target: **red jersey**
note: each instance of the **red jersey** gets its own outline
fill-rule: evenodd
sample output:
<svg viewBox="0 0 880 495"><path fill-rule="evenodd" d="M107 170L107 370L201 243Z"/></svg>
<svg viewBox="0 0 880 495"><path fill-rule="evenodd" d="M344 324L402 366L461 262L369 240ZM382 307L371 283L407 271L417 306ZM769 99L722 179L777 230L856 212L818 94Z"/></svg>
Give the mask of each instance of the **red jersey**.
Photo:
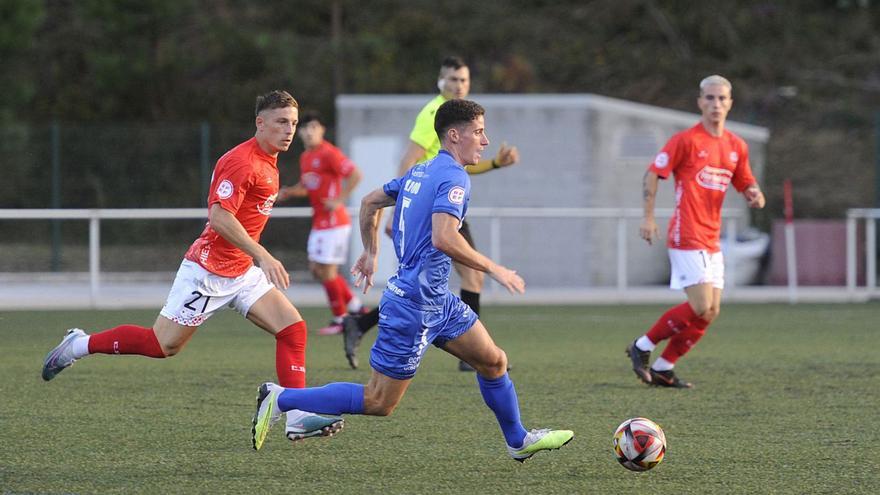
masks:
<svg viewBox="0 0 880 495"><path fill-rule="evenodd" d="M661 178L666 180L672 172L675 180L675 209L669 224L667 246L674 249L693 250L703 249L713 252L720 251L721 210L726 190L731 183L740 192L756 182L749 165L747 145L744 140L727 130L719 137L709 134L699 122L693 127L674 135L667 143L649 167L649 171L656 173Z"/></svg>
<svg viewBox="0 0 880 495"><path fill-rule="evenodd" d="M252 239L258 242L274 205L279 189L279 174L277 166L277 157L264 153L254 137L224 154L218 161L213 172L207 204L209 209L216 203L234 215ZM253 258L216 233L208 222L203 232L186 253L185 258L197 263L210 272L227 277L236 277L246 272L253 264Z"/></svg>
<svg viewBox="0 0 880 495"><path fill-rule="evenodd" d="M346 208L342 205L331 211L327 211L323 203L324 199L334 199L339 197L342 179L350 176L355 168L354 163L335 146L325 140L321 144L310 150L304 151L300 158L301 183L307 190L310 203L313 209L313 218L312 229L317 230L323 230L351 224Z"/></svg>

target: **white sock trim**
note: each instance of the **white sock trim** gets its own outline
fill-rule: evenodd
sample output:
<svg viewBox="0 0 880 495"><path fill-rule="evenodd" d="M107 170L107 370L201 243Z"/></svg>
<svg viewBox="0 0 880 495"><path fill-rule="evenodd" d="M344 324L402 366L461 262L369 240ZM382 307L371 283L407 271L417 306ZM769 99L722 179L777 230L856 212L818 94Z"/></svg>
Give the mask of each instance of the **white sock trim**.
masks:
<svg viewBox="0 0 880 495"><path fill-rule="evenodd" d="M75 359L79 359L88 355L89 355L88 345L90 340L91 336L87 335L87 336L74 339L71 345L71 349L74 355Z"/></svg>
<svg viewBox="0 0 880 495"><path fill-rule="evenodd" d="M660 357L655 360L651 368L656 371L665 371L672 370L675 364L668 361L661 357Z"/></svg>
<svg viewBox="0 0 880 495"><path fill-rule="evenodd" d="M644 335L638 339L637 339L635 344L638 349L642 351L652 352L656 346L646 335Z"/></svg>

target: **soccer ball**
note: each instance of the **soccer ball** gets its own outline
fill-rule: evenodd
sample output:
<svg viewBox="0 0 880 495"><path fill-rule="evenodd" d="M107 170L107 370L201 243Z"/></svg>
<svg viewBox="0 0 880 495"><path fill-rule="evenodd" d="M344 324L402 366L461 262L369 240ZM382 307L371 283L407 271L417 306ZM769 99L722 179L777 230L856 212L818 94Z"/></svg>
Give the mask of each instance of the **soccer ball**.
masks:
<svg viewBox="0 0 880 495"><path fill-rule="evenodd" d="M636 417L624 421L616 430L613 437L613 444L615 455L622 466L633 471L646 471L651 469L663 460L666 450L666 440L664 432L659 425L646 418Z"/></svg>

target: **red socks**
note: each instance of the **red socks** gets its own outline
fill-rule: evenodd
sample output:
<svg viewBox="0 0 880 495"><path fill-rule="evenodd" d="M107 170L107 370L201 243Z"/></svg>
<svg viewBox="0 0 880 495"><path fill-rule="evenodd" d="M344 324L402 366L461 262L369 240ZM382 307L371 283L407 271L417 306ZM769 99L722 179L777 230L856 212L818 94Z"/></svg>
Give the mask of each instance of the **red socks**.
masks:
<svg viewBox="0 0 880 495"><path fill-rule="evenodd" d="M669 342L660 356L670 363L674 364L677 360L691 350L692 347L702 338L706 331L706 327L699 328L695 322L686 330L678 333L670 338ZM706 322L700 318L699 321Z"/></svg>
<svg viewBox="0 0 880 495"><path fill-rule="evenodd" d="M332 314L337 317L345 315L347 311L346 304L344 297L343 291L338 282L339 277L321 283L325 289Z"/></svg>
<svg viewBox="0 0 880 495"><path fill-rule="evenodd" d="M88 353L117 354L133 354L156 358L162 358L166 357L157 339L153 329L134 325L122 325L89 336Z"/></svg>
<svg viewBox="0 0 880 495"><path fill-rule="evenodd" d="M691 325L700 326L704 329L708 326L708 322L699 317L693 310L689 303L685 302L670 309L660 317L645 335L655 344L685 330Z"/></svg>
<svg viewBox="0 0 880 495"><path fill-rule="evenodd" d="M134 354L157 358L166 358L152 328L148 328L132 325L122 325L117 327L100 332L90 336L88 346L89 353L114 354ZM280 385L289 388L305 388L305 356L307 329L305 321L301 321L285 328L276 335L276 369Z"/></svg>
<svg viewBox="0 0 880 495"><path fill-rule="evenodd" d="M668 310L645 335L655 344L669 338L669 342L660 357L673 364L690 350L704 335L709 323L694 312L689 303L685 302Z"/></svg>
<svg viewBox="0 0 880 495"><path fill-rule="evenodd" d="M307 336L307 327L305 321L300 321L285 328L276 334L276 369L279 385L286 388L304 388L306 383L305 355Z"/></svg>
<svg viewBox="0 0 880 495"><path fill-rule="evenodd" d="M332 314L336 317L344 316L348 311L347 306L353 297L352 293L346 280L341 275L337 275L334 279L329 280L322 283L325 289Z"/></svg>
<svg viewBox="0 0 880 495"><path fill-rule="evenodd" d="M346 309L349 302L353 299L353 295L351 291L348 283L345 278L341 275L337 275L336 280L338 286L344 302L344 305L346 305Z"/></svg>

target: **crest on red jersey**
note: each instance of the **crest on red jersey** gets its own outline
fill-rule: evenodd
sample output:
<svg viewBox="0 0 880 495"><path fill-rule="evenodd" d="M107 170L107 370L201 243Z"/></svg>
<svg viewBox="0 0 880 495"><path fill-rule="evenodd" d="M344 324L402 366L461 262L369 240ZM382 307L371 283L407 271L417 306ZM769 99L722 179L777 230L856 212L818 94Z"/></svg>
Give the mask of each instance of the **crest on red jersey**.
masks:
<svg viewBox="0 0 880 495"><path fill-rule="evenodd" d="M228 179L224 179L217 187L216 192L217 196L221 199L227 199L231 197L234 191L234 187L232 183Z"/></svg>

